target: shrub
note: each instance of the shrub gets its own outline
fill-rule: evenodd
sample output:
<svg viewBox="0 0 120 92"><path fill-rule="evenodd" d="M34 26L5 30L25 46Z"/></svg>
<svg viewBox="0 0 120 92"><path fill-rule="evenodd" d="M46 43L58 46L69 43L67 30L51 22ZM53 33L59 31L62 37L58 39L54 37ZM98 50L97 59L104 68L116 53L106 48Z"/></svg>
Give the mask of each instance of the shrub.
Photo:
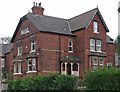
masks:
<svg viewBox="0 0 120 92"><path fill-rule="evenodd" d="M86 90L120 90L120 71L116 68L112 68L112 67L109 69L105 68L91 71L87 72L87 74L85 76L84 82L86 86Z"/></svg>
<svg viewBox="0 0 120 92"><path fill-rule="evenodd" d="M8 90L75 90L77 89L77 85L76 84L78 80L78 78L74 76L68 76L55 74L52 74L48 75L41 75L34 77L30 77L22 79L12 80L11 79L8 83Z"/></svg>

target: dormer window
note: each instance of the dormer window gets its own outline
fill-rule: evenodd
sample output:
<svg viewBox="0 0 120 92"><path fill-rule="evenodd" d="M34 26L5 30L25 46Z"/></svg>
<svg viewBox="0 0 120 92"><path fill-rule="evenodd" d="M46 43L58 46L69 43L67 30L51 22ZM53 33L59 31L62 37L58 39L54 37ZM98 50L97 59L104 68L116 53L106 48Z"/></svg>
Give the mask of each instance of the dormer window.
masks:
<svg viewBox="0 0 120 92"><path fill-rule="evenodd" d="M22 29L21 30L21 35L29 33L29 27L27 27Z"/></svg>
<svg viewBox="0 0 120 92"><path fill-rule="evenodd" d="M98 33L98 22L96 21L93 22L93 27L94 33Z"/></svg>

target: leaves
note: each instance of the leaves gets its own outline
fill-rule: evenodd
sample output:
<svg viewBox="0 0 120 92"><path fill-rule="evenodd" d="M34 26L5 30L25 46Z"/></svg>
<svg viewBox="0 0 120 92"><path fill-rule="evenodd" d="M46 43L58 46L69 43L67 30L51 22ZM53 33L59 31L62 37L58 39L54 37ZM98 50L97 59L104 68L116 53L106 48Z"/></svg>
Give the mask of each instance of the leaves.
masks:
<svg viewBox="0 0 120 92"><path fill-rule="evenodd" d="M87 88L87 90L120 90L120 77L119 79L120 75L120 71L116 68L112 68L112 67L109 69L105 68L101 69L103 68L97 70L97 69L93 71L89 71L87 74L86 76L85 74L85 78L84 82Z"/></svg>
<svg viewBox="0 0 120 92"><path fill-rule="evenodd" d="M49 75L40 75L36 77L30 77L22 79L12 80L8 82L8 90L73 90L77 89L76 82L77 84L78 78L74 76L70 76L55 74L51 74Z"/></svg>

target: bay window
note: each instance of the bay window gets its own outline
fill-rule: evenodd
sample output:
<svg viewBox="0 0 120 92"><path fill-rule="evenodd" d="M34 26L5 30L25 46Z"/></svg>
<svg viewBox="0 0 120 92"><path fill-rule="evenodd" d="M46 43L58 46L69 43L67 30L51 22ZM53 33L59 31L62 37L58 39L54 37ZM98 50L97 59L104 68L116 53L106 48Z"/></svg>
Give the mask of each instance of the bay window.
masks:
<svg viewBox="0 0 120 92"><path fill-rule="evenodd" d="M91 55L89 58L89 68L91 71L92 67L91 57Z"/></svg>
<svg viewBox="0 0 120 92"><path fill-rule="evenodd" d="M17 62L19 61L15 62L14 63L14 74L21 74L21 62Z"/></svg>
<svg viewBox="0 0 120 92"><path fill-rule="evenodd" d="M100 58L99 63L99 67L102 68L103 68L104 64L104 62L103 58Z"/></svg>
<svg viewBox="0 0 120 92"><path fill-rule="evenodd" d="M97 69L98 67L98 60L99 59L95 58L93 60L93 69Z"/></svg>
<svg viewBox="0 0 120 92"><path fill-rule="evenodd" d="M30 59L28 59L28 72L36 71L36 59L34 58Z"/></svg>

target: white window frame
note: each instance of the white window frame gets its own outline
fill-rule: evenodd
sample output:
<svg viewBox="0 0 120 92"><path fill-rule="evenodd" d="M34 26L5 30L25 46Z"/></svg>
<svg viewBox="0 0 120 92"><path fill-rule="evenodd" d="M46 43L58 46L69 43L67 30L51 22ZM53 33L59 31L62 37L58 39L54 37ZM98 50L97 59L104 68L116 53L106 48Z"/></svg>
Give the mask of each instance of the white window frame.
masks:
<svg viewBox="0 0 120 92"><path fill-rule="evenodd" d="M98 67L98 58L96 57L94 57L93 60L93 69L97 69ZM94 62L94 59L96 59L97 61L97 63ZM94 68L94 66L97 66L97 68Z"/></svg>
<svg viewBox="0 0 120 92"><path fill-rule="evenodd" d="M25 27L24 29L21 29L21 35L29 33L29 27Z"/></svg>
<svg viewBox="0 0 120 92"><path fill-rule="evenodd" d="M20 44L18 47L18 55L21 55L22 53L22 46Z"/></svg>
<svg viewBox="0 0 120 92"><path fill-rule="evenodd" d="M97 52L101 52L101 40L97 40L97 45L96 46L97 46ZM98 44L100 42L100 44ZM100 48L98 49L98 48ZM100 50L99 49L100 49Z"/></svg>
<svg viewBox="0 0 120 92"><path fill-rule="evenodd" d="M5 59L1 59L1 67L5 67Z"/></svg>
<svg viewBox="0 0 120 92"><path fill-rule="evenodd" d="M14 65L14 73L17 73L17 62L15 62Z"/></svg>
<svg viewBox="0 0 120 92"><path fill-rule="evenodd" d="M107 68L110 69L108 68L112 66L112 63L107 63Z"/></svg>
<svg viewBox="0 0 120 92"><path fill-rule="evenodd" d="M73 41L69 41L68 46L68 52L73 52ZM71 47L70 44L69 43L71 43ZM70 47L71 49L72 50L69 49Z"/></svg>
<svg viewBox="0 0 120 92"><path fill-rule="evenodd" d="M101 58L99 60L99 67L103 68L104 66L104 60L105 59ZM102 64L100 64L100 60L102 60Z"/></svg>
<svg viewBox="0 0 120 92"><path fill-rule="evenodd" d="M21 62L18 62L18 73L21 73Z"/></svg>
<svg viewBox="0 0 120 92"><path fill-rule="evenodd" d="M92 68L92 64L91 55L89 58L89 70L93 69Z"/></svg>
<svg viewBox="0 0 120 92"><path fill-rule="evenodd" d="M95 39L90 39L90 51L95 51L95 43ZM92 42L93 40L94 42L93 41L94 44L92 44ZM93 46L94 49L92 49Z"/></svg>
<svg viewBox="0 0 120 92"><path fill-rule="evenodd" d="M94 33L99 33L98 30L98 22L96 21L93 22L93 27Z"/></svg>
<svg viewBox="0 0 120 92"><path fill-rule="evenodd" d="M34 52L35 50L35 42L36 44L35 40L31 40L31 52ZM34 45L34 50L33 48Z"/></svg>
<svg viewBox="0 0 120 92"><path fill-rule="evenodd" d="M31 71L31 68L30 69L30 70L29 70L29 66L30 68L31 66L31 64L29 64L29 61L31 61L31 59L28 59L28 71L29 71Z"/></svg>
<svg viewBox="0 0 120 92"><path fill-rule="evenodd" d="M36 58L32 59L32 71L36 71L36 59L34 59ZM33 70L33 67L35 67L35 70Z"/></svg>

